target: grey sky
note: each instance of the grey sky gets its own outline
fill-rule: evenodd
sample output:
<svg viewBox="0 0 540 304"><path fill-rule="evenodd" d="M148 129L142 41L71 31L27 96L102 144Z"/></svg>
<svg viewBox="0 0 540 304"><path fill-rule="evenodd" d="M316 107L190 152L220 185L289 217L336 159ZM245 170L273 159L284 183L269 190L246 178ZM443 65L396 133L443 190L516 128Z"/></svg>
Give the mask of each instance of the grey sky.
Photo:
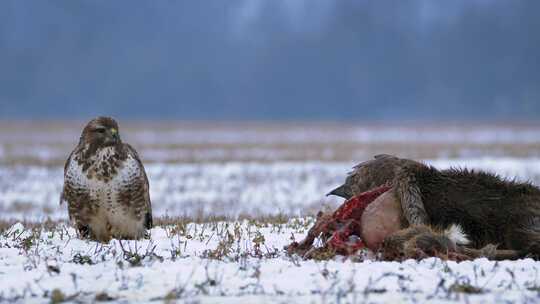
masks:
<svg viewBox="0 0 540 304"><path fill-rule="evenodd" d="M308 120L461 119L534 120L540 116L540 1L473 0L441 1L276 0L208 1L25 1L9 0L0 2L0 118L86 118L100 113L129 118L168 119L299 119Z"/></svg>

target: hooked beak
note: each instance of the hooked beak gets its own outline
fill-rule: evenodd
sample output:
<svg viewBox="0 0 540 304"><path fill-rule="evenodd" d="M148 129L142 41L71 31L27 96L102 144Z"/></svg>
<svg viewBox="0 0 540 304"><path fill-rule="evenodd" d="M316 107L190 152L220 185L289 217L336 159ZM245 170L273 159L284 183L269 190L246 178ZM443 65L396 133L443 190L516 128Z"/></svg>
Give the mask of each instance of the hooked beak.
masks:
<svg viewBox="0 0 540 304"><path fill-rule="evenodd" d="M120 137L117 129L113 128L111 128L110 131L110 133L114 143L116 143L120 142Z"/></svg>
<svg viewBox="0 0 540 304"><path fill-rule="evenodd" d="M349 186L345 185L341 185L333 190L327 194L327 196L332 195L338 196L346 199L350 199L353 195L352 191Z"/></svg>

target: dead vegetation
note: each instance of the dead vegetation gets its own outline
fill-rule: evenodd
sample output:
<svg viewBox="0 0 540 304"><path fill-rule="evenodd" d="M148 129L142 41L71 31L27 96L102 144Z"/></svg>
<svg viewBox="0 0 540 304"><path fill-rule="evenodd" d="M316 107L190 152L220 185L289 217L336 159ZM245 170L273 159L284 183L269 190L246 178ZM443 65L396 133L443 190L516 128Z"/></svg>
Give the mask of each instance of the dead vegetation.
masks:
<svg viewBox="0 0 540 304"><path fill-rule="evenodd" d="M426 270L435 269L440 277L438 287L427 293L418 288L415 275L407 269L417 264L410 263L396 264L395 268L378 274L349 272L344 271L354 266L346 263L332 263L321 261L316 263L303 261L299 256L287 254L279 244L304 236L314 222L314 218L288 218L281 216L266 218L246 218L239 220L200 218L195 222L188 218L158 218L158 225L149 240L132 241L112 240L108 245L76 239L74 231L65 222L29 223L7 227L0 235L0 248L18 250L18 255L24 258L23 266L26 274L46 269L28 288L7 293L0 292L0 301L23 301L31 299L44 299L52 303L75 302L129 301L129 295L155 280L175 281L174 286L163 291L158 295L151 293L144 299L169 303L203 297L232 296L236 297L257 296L288 299L291 295L279 284L270 289L267 284L269 267L275 264L284 264L282 271L292 270L301 278L310 266L318 269L317 274L324 284L311 287L302 285L295 296L322 302L355 302L354 298L369 302L375 302L398 293L401 299L415 298L419 301L433 299L444 299L448 301L458 301L467 295L489 295L494 289L513 290L519 287L525 298L537 293L538 282L534 278L523 282L515 270L495 263L492 269L474 267L474 275L465 276L453 268L457 265L438 260L420 262ZM96 275L100 277L105 269L110 273L115 273L114 287L105 289L82 283L90 278L87 274L97 271ZM175 279L160 278L160 267L176 269L181 276ZM239 286L231 287L231 275L244 278ZM507 278L497 285L491 284L494 277L503 275ZM322 251L318 260L329 259ZM350 259L357 262L362 260L358 255ZM358 279L370 277L366 283ZM54 286L47 289L39 286ZM134 276L128 273L141 273Z"/></svg>
<svg viewBox="0 0 540 304"><path fill-rule="evenodd" d="M457 264L437 260L411 261L389 265L384 263L369 268L370 263L352 263L366 260L360 255L351 256L345 261L316 237L313 243L318 250L312 252L313 261L305 261L297 254L288 254L282 249L285 244L301 240L315 223L315 217L294 217L284 214L272 216L207 216L201 212L191 216L177 217L165 216L155 218L155 234L166 234L149 240L131 241L113 241L103 244L78 239L68 223L61 220L21 221L23 229L10 231L17 220L0 220L0 249L16 253L14 269L24 269L17 276L10 272L1 273L12 281L36 274L40 274L27 280L27 285L0 292L0 302L23 302L33 299L39 302L90 302L113 301L129 302L131 294L142 293L142 299L170 303L181 301L196 302L203 297L237 297L262 296L286 303L298 296L299 302L348 303L389 302L396 299L411 302L438 300L459 302L469 295L480 296L494 294L500 299L513 292L519 293L518 300L533 302L537 300L540 283L527 267L516 268L511 264L488 264L472 274L458 268ZM331 141L307 141L263 142L256 139L249 142L186 142L180 137L173 137L172 133L182 130L183 134L202 130L208 134L222 130L231 135L249 128L262 139L282 134L292 128L299 134L310 129L316 129L318 125L252 125L156 124L124 124L124 134L140 151L145 163L173 163L302 161L309 160L332 161L355 161L383 152L395 153L412 158L457 157L465 155L539 156L540 143L473 143L469 142L443 143L432 142L416 143L379 141L365 142L347 142L347 136L360 126L342 125L323 125L326 135L335 138ZM0 165L42 165L60 168L78 138L79 123L0 123ZM435 288L425 290L416 285L418 277L433 269L440 276ZM173 286L161 289L158 295L139 291L154 281L161 283L174 282ZM98 277L111 275L111 286L92 288ZM21 213L34 211L26 201L8 206ZM302 284L294 292L287 288L292 276ZM315 215L321 204L316 204L304 210L306 215ZM168 269L175 269L177 276L162 277ZM243 280L239 286L230 283L238 276ZM364 128L368 132L381 126L372 125ZM272 272L271 268L283 264L279 272ZM56 196L46 198L56 205ZM531 126L515 126L516 131ZM157 142L147 138L165 139ZM12 260L3 259L6 266Z"/></svg>
<svg viewBox="0 0 540 304"><path fill-rule="evenodd" d="M122 123L122 132L128 141L136 147L146 163L158 162L163 163L249 162L302 161L346 161L363 159L382 152L397 154L403 157L417 159L431 159L440 157L483 156L481 155L528 157L540 155L540 141L533 138L514 140L509 134L533 133L540 131L540 126L536 124L521 125L517 124L468 124L456 125L436 123L419 125L415 124L393 125L389 124L303 123L217 123L147 122L139 124L127 121ZM78 133L83 123L54 121L28 122L0 122L0 165L24 165L61 166L78 139ZM485 130L501 132L501 136L485 140L480 137ZM400 132L405 136L395 136Z"/></svg>

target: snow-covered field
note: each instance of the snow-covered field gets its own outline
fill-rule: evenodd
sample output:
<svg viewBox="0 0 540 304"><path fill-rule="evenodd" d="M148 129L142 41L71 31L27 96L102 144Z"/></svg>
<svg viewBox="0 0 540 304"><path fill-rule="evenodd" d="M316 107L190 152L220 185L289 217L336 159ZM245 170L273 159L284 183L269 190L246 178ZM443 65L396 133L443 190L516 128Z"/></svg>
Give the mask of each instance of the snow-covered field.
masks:
<svg viewBox="0 0 540 304"><path fill-rule="evenodd" d="M150 163L146 167L150 182L151 196L154 214L158 216L183 216L196 217L215 216L236 217L241 215L256 216L283 214L289 216L298 216L314 214L323 206L334 207L341 201L333 197L326 197L325 194L344 181L346 174L355 162L307 162L285 162L263 163L244 162L193 164L168 164ZM59 206L59 195L63 182L63 167L32 166L18 166L0 167L0 204L1 218L25 220L63 219L67 218L66 206ZM531 181L540 185L540 158L524 158L484 157L486 158L425 160L440 169L452 166L474 168L495 172L505 177Z"/></svg>
<svg viewBox="0 0 540 304"><path fill-rule="evenodd" d="M537 302L540 294L539 263L529 259L512 262L491 262L484 259L459 263L430 259L419 261L391 262L355 261L339 258L329 261L304 261L296 256L287 256L282 249L291 239L302 239L311 220L297 219L286 223L276 222L264 224L257 222L218 222L202 224L179 224L151 229L151 240L133 241L111 241L108 245L77 239L74 230L61 224L51 230L26 228L17 223L0 236L0 301L37 303L58 302L65 300L84 302L111 300L120 302L151 301L170 303L176 300L211 303L373 303L424 302L428 300L441 303L463 301L479 303Z"/></svg>
<svg viewBox="0 0 540 304"><path fill-rule="evenodd" d="M462 166L495 172L505 177L531 181L540 186L540 128L535 126L462 128L456 127L417 129L411 126L386 128L341 126L287 127L270 126L243 128L223 126L213 128L157 126L144 131L140 125L131 125L122 136L139 149L149 175L154 214L158 225L153 229L149 240L133 241L112 240L108 245L79 239L67 223L66 206L59 206L59 195L62 184L62 160L78 138L77 124L37 127L22 125L0 129L0 302L88 302L106 300L121 302L134 301L228 303L350 303L436 302L540 302L539 264L529 259L511 262L491 262L482 259L470 262L455 263L433 259L395 263L336 259L329 261L304 261L283 251L283 246L304 236L318 210L337 206L342 201L324 195L340 183L354 164L375 153L384 152L422 159L439 168Z"/></svg>

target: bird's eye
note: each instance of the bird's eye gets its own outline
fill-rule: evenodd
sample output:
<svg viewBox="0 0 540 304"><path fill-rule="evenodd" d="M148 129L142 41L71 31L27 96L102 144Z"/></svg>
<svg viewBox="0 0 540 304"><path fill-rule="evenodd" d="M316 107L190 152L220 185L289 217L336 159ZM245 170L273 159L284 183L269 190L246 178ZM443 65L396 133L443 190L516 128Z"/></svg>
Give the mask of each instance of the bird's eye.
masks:
<svg viewBox="0 0 540 304"><path fill-rule="evenodd" d="M97 128L94 130L98 133L105 133L106 131L106 129L104 128Z"/></svg>

